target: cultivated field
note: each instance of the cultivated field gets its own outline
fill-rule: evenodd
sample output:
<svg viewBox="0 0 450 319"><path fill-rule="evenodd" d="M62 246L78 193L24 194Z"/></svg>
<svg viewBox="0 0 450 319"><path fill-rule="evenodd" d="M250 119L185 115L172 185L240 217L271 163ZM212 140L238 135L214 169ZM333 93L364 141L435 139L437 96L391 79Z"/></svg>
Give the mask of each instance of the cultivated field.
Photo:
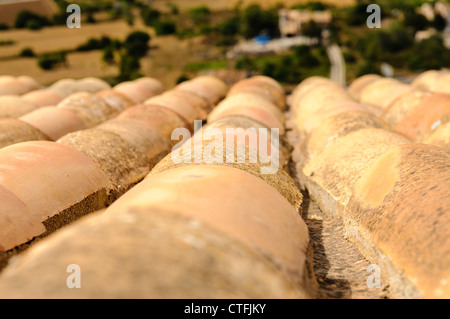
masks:
<svg viewBox="0 0 450 319"><path fill-rule="evenodd" d="M220 55L217 49L202 43L202 37L180 40L173 36L155 36L153 30L142 24L138 18L135 24L132 28L122 20L93 24L82 24L81 29L70 29L64 26L50 27L38 31L20 30L10 30L0 32L0 40L15 40L13 45L0 47L0 73L17 76L25 74L36 78L41 84L46 85L50 84L61 78L79 78L91 76L100 77L115 76L118 72L117 67L108 65L102 62L102 51L78 52L68 54L67 58L68 66L49 71L45 71L38 67L36 58L22 58L16 57L24 47L30 47L37 54L65 49L73 49L85 42L92 37L99 38L103 35L123 40L131 31L142 30L151 34L152 38L150 43L152 47L147 57L141 60L142 71L145 75L157 77L167 86L173 86L177 78L182 74L187 63L204 59L217 59Z"/></svg>

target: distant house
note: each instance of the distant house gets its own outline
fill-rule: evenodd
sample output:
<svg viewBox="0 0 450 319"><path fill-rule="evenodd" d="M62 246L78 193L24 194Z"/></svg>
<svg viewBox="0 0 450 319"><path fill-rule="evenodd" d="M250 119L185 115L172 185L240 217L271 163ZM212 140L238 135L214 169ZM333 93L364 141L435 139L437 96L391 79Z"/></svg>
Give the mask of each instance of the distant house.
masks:
<svg viewBox="0 0 450 319"><path fill-rule="evenodd" d="M281 9L279 12L279 26L280 32L282 37L293 37L301 35L301 31L302 25L310 21L314 21L319 25L325 27L329 25L332 21L332 16L331 12L327 10L323 11L296 10Z"/></svg>
<svg viewBox="0 0 450 319"><path fill-rule="evenodd" d="M35 13L45 17L50 18L59 11L55 3L51 0L0 0L0 23L5 23L11 26L13 25L16 17L19 12L24 10L28 10Z"/></svg>

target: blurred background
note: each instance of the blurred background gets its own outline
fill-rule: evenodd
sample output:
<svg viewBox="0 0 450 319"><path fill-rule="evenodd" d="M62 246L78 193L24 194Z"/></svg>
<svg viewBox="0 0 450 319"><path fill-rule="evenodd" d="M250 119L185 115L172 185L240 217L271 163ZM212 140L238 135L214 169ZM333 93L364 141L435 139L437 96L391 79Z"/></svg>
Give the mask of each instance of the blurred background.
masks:
<svg viewBox="0 0 450 319"><path fill-rule="evenodd" d="M329 76L344 85L364 74L373 73L396 77L408 82L424 70L450 68L450 1L394 0L373 1L351 0L327 1L277 0L94 0L69 1L63 0L0 0L0 75L29 75L45 86L63 78L99 77L112 84L145 76L156 77L168 87L200 74L213 74L231 83L254 74L268 75L283 83L288 89L311 75ZM81 28L68 28L67 21L72 12L66 12L70 3L78 4L81 9ZM377 4L380 9L380 28L370 28L366 23L371 14L366 8L371 4Z"/></svg>

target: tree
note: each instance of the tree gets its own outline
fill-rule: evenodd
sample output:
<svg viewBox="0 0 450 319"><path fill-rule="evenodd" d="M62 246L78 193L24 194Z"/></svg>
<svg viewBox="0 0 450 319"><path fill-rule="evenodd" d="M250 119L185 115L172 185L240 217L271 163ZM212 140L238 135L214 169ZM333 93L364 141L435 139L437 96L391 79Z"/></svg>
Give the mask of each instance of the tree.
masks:
<svg viewBox="0 0 450 319"><path fill-rule="evenodd" d="M404 25L414 30L414 32L418 32L417 31L426 29L429 25L429 22L425 16L414 11L406 11L405 14L404 21Z"/></svg>
<svg viewBox="0 0 450 319"><path fill-rule="evenodd" d="M167 35L176 33L177 30L175 22L171 21L159 21L153 26L155 27L155 31L157 35Z"/></svg>
<svg viewBox="0 0 450 319"><path fill-rule="evenodd" d="M29 47L27 47L23 49L22 50L20 54L21 57L34 57L35 55L34 51Z"/></svg>
<svg viewBox="0 0 450 319"><path fill-rule="evenodd" d="M147 7L141 10L141 16L145 25L150 26L155 26L159 20L161 13L157 10L153 9L149 7Z"/></svg>
<svg viewBox="0 0 450 319"><path fill-rule="evenodd" d="M27 10L21 10L17 15L14 23L14 27L19 28L26 28L39 29L50 24L50 23L46 17L42 16L39 15Z"/></svg>
<svg viewBox="0 0 450 319"><path fill-rule="evenodd" d="M242 15L241 25L242 29L241 28L242 35L246 38L252 38L257 36L264 32L268 34L273 37L278 34L278 12L275 10L263 10L259 5L255 4L251 4L244 9Z"/></svg>
<svg viewBox="0 0 450 319"><path fill-rule="evenodd" d="M121 55L119 71L120 71L118 78L119 82L127 81L136 79L142 76L140 72L140 65L139 58L135 57L136 56L131 56L124 54Z"/></svg>
<svg viewBox="0 0 450 319"><path fill-rule="evenodd" d="M114 50L112 46L107 46L103 51L103 58L102 56L103 61L107 63L108 64L112 64L115 62L114 59Z"/></svg>
<svg viewBox="0 0 450 319"><path fill-rule="evenodd" d="M447 24L447 22L445 18L441 15L440 14L436 14L434 20L432 21L432 25L435 29L439 31L443 31L445 28Z"/></svg>
<svg viewBox="0 0 450 319"><path fill-rule="evenodd" d="M204 5L200 5L202 6L195 7L189 10L189 13L194 24L205 24L209 23L209 20L211 12L209 8Z"/></svg>
<svg viewBox="0 0 450 319"><path fill-rule="evenodd" d="M301 29L302 34L308 37L315 38L319 39L319 43L322 37L322 28L313 20L311 20L302 26L302 31Z"/></svg>
<svg viewBox="0 0 450 319"><path fill-rule="evenodd" d="M435 35L433 36L416 43L410 52L409 56L408 63L409 68L414 70L435 69L439 69L443 67L447 67L450 63L450 50L444 46L442 37L439 35Z"/></svg>
<svg viewBox="0 0 450 319"><path fill-rule="evenodd" d="M139 58L145 56L149 48L149 46L148 42L150 41L150 37L146 32L140 31L134 31L128 35L124 43L124 47L128 55Z"/></svg>
<svg viewBox="0 0 450 319"><path fill-rule="evenodd" d="M38 58L38 64L42 69L46 70L50 70L59 65L64 65L66 62L66 52L64 51L58 51L60 52L56 52L43 54Z"/></svg>
<svg viewBox="0 0 450 319"><path fill-rule="evenodd" d="M240 22L238 16L234 16L225 20L220 24L218 29L221 34L225 36L233 36L238 34L239 32Z"/></svg>

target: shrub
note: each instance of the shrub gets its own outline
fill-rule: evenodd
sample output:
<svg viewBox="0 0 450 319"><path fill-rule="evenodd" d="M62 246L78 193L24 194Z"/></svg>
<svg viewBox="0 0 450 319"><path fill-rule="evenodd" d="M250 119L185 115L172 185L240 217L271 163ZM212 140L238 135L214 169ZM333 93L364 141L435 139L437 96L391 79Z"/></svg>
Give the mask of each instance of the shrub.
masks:
<svg viewBox="0 0 450 319"><path fill-rule="evenodd" d="M16 42L13 40L9 40L10 39L6 40L0 40L0 46L5 46L12 45Z"/></svg>
<svg viewBox="0 0 450 319"><path fill-rule="evenodd" d="M254 71L258 70L258 66L256 64L253 59L246 55L238 59L237 60L235 64L235 68L239 70L243 70Z"/></svg>
<svg viewBox="0 0 450 319"><path fill-rule="evenodd" d="M274 10L263 10L259 5L255 4L251 4L244 9L242 14L241 27L241 31L242 35L246 38L252 38L257 36L263 32L268 34L273 37L278 34L278 12Z"/></svg>
<svg viewBox="0 0 450 319"><path fill-rule="evenodd" d="M89 40L85 43L80 45L76 48L76 51L85 51L98 50L103 49L111 45L113 41L107 36L103 36L99 39L93 38L87 39Z"/></svg>
<svg viewBox="0 0 450 319"><path fill-rule="evenodd" d="M433 36L416 43L412 49L409 53L408 63L408 67L413 70L437 69L450 66L450 50L444 46L442 37L438 35Z"/></svg>
<svg viewBox="0 0 450 319"><path fill-rule="evenodd" d="M17 15L14 23L14 27L19 28L29 28L34 30L39 29L50 24L49 20L45 17L39 15L27 10L21 10Z"/></svg>
<svg viewBox="0 0 450 319"><path fill-rule="evenodd" d="M187 75L183 74L179 76L176 81L176 84L179 84L186 81L190 80L190 79Z"/></svg>
<svg viewBox="0 0 450 319"><path fill-rule="evenodd" d="M34 51L29 47L27 47L23 49L22 50L19 55L22 57L34 57L35 55Z"/></svg>
<svg viewBox="0 0 450 319"><path fill-rule="evenodd" d="M134 56L130 56L126 54L122 54L121 56L120 63L118 81L120 82L132 80L136 79L142 76L142 75L139 70L140 70L140 65L139 58Z"/></svg>
<svg viewBox="0 0 450 319"><path fill-rule="evenodd" d="M434 19L432 23L432 25L435 29L439 31L443 31L445 28L447 24L447 22L445 18L441 15L440 14L436 14Z"/></svg>
<svg viewBox="0 0 450 319"><path fill-rule="evenodd" d="M126 51L128 55L136 57L141 57L145 56L149 48L148 42L150 41L150 37L146 32L140 31L134 31L128 35L124 43L124 46Z"/></svg>
<svg viewBox="0 0 450 319"><path fill-rule="evenodd" d="M175 34L176 32L177 31L175 22L171 21L158 21L155 25L155 31L157 35L164 35Z"/></svg>
<svg viewBox="0 0 450 319"><path fill-rule="evenodd" d="M426 17L424 15L417 13L413 11L412 12L406 11L405 13L404 24L407 28L408 27L412 28L415 32L426 29L429 25L430 24Z"/></svg>
<svg viewBox="0 0 450 319"><path fill-rule="evenodd" d="M147 7L142 10L141 11L141 16L145 25L150 26L156 26L157 22L159 22L159 17L160 19L161 13L157 10L155 10L149 7Z"/></svg>
<svg viewBox="0 0 450 319"><path fill-rule="evenodd" d="M108 64L112 64L115 62L114 59L114 48L111 46L107 46L109 47L104 48L103 52L103 56L102 57L103 61L107 63Z"/></svg>
<svg viewBox="0 0 450 319"><path fill-rule="evenodd" d="M211 12L207 6L203 5L196 7L189 10L189 13L192 20L195 24L205 24L209 23L209 19L210 15Z"/></svg>
<svg viewBox="0 0 450 319"><path fill-rule="evenodd" d="M220 24L218 28L218 32L225 36L233 36L238 34L239 33L240 23L239 19L237 16L233 17L232 17L225 20Z"/></svg>
<svg viewBox="0 0 450 319"><path fill-rule="evenodd" d="M38 57L38 64L42 69L46 70L50 70L57 66L62 65L66 63L66 52L64 51L58 51L60 52L48 53L44 54Z"/></svg>

